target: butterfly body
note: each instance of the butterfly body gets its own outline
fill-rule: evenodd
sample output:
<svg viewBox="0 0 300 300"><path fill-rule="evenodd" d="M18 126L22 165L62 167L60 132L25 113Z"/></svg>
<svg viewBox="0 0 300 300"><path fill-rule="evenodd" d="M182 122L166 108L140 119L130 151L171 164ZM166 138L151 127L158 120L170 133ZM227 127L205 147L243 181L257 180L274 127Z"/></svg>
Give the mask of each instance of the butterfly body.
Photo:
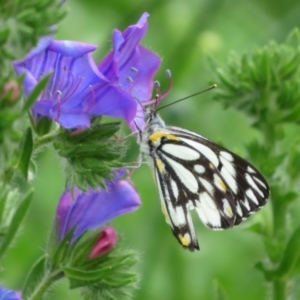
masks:
<svg viewBox="0 0 300 300"><path fill-rule="evenodd" d="M215 230L220 230L233 227L266 204L269 194L269 187L262 175L249 163L231 152L198 134L178 127L167 126L154 109L146 109L145 116L146 127L141 131L138 139L142 155L148 159L149 164L153 171L159 194L163 213L167 222L171 228L174 235L182 246L192 251L199 248L198 242L189 210L195 209L199 217L206 226Z"/></svg>

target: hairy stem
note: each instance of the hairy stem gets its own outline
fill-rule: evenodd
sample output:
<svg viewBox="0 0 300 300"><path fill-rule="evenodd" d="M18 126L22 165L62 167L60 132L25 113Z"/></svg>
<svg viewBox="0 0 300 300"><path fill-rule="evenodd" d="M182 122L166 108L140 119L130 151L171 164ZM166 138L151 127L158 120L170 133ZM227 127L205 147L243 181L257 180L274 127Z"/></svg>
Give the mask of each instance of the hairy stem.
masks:
<svg viewBox="0 0 300 300"><path fill-rule="evenodd" d="M44 277L37 286L33 292L29 297L28 300L38 300L43 299L43 296L44 294L51 285L56 281L62 278L64 274L63 273L63 272L59 270L60 271L54 271L46 273Z"/></svg>

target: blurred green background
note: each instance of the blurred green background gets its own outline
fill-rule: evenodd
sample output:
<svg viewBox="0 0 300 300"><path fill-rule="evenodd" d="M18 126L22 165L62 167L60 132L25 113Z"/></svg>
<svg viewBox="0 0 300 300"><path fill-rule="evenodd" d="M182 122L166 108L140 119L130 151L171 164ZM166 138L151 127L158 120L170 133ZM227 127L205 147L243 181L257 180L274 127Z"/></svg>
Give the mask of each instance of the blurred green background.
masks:
<svg viewBox="0 0 300 300"><path fill-rule="evenodd" d="M136 22L145 10L150 13L148 34L142 43L163 57L163 64L156 78L161 82L162 90L166 89L168 84L164 74L167 68L172 71L174 86L170 94L163 102L165 104L203 89L213 82L215 77L209 58L224 66L230 52L244 53L271 40L283 42L290 31L300 23L300 2L295 0L283 1L253 0L246 1L230 0L180 0L164 1L160 0L124 1L70 0L65 3L70 12L60 25L56 38L61 39L77 40L100 45L94 56L98 62L111 48L111 33L113 28L123 29ZM122 237L124 247L136 249L140 254L140 261L136 267L142 276L135 299L143 300L158 299L182 300L217 299L216 285L220 288L228 299L267 299L269 292L261 273L254 268L255 263L265 257L262 240L255 234L245 229L261 218L269 218L270 204L243 224L227 231L215 232L205 228L193 213L194 221L201 248L201 252L191 253L183 249L173 236L162 215L157 192L148 166L142 165L140 169L136 170L132 178L142 199L143 204L138 211L121 217L112 222ZM38 256L42 254L46 238L50 233L57 202L64 186L64 182L59 160L53 151L48 150L35 157L40 172L34 182L36 188L35 199L14 247L8 254L2 272L6 287L21 289L25 275ZM231 109L225 110L213 100L213 91L160 111L161 115L167 123L195 131L219 143L243 156L247 155L244 146L255 138L260 138L259 133L251 127L251 119ZM78 291L69 291L67 282L61 282L49 295L49 299L80 299ZM138 148L133 138L127 157L128 162L135 161L138 156Z"/></svg>

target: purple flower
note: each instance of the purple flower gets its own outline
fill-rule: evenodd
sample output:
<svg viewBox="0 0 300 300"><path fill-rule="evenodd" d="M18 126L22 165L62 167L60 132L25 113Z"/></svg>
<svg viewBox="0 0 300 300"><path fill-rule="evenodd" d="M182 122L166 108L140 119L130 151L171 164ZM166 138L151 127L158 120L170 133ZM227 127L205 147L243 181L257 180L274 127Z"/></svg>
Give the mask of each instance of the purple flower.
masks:
<svg viewBox="0 0 300 300"><path fill-rule="evenodd" d="M1 286L0 287L0 300L21 300L21 293L19 292L14 291L10 290L7 289Z"/></svg>
<svg viewBox="0 0 300 300"><path fill-rule="evenodd" d="M161 63L161 58L143 46L139 45L140 42L145 35L148 27L147 21L148 13L144 13L139 20L136 25L129 26L123 33L116 29L113 32L113 50L98 64L98 70L112 82L120 86L129 93L141 103L151 99L153 87L153 78ZM141 115L137 115L135 121L141 128L143 123L142 112L140 104L137 109L141 111ZM130 122L130 126L134 131L136 128L133 121Z"/></svg>
<svg viewBox="0 0 300 300"><path fill-rule="evenodd" d="M98 257L106 253L115 247L115 246L117 242L117 233L114 228L110 226L105 226L107 227L104 227L100 234L100 235L96 243L92 249L88 257L91 259L94 258Z"/></svg>
<svg viewBox="0 0 300 300"><path fill-rule="evenodd" d="M120 180L121 175L120 171L112 181L106 181L107 190L99 189L95 190L91 188L87 193L75 188L72 193L68 188L62 195L59 202L56 215L58 228L58 239L61 240L75 225L75 229L72 241L74 241L85 232L89 230L95 230L100 228L119 215L127 213L137 209L141 203L138 194L128 181L124 180Z"/></svg>
<svg viewBox="0 0 300 300"><path fill-rule="evenodd" d="M97 46L71 41L57 41L47 37L41 39L38 45L23 59L14 63L15 70L18 75L25 74L24 85L25 95L29 95L42 77L52 71L52 75L46 89L41 94L32 108L35 117L44 116L51 118L67 129L86 128L90 126L90 118L94 116L103 115L122 118L127 121L129 125L133 127L133 120L136 116L138 101L142 102L150 99L153 86L153 77L159 66L161 61L159 57L139 44L147 30L147 13L144 13L136 25L129 26L123 33L115 29L113 35L113 49L97 67L90 54Z"/></svg>
<svg viewBox="0 0 300 300"><path fill-rule="evenodd" d="M52 72L52 75L47 87L39 97L33 107L33 112L36 116L40 115L49 117L57 122L62 126L66 128L86 128L90 126L90 117L98 115L106 115L123 118L128 122L132 120L136 112L136 101L127 93L118 87L111 84L98 70L96 65L90 55L97 47L93 45L70 41L57 41L45 38L40 41L39 45L28 54L23 60L14 63L15 70L18 75L25 74L24 85L25 94L29 95L40 79L47 73Z"/></svg>

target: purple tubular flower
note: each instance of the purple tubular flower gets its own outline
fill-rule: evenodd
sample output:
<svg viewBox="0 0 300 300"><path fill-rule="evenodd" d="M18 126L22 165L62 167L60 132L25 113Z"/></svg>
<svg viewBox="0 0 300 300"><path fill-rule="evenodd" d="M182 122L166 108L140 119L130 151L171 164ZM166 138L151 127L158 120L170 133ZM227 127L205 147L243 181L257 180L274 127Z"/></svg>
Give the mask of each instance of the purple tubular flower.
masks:
<svg viewBox="0 0 300 300"><path fill-rule="evenodd" d="M105 115L122 118L130 123L136 114L136 101L130 95L117 86L113 86L109 80L100 73L89 52L94 51L97 47L93 45L70 41L56 41L47 37L40 40L39 44L22 60L14 63L15 70L18 75L25 74L24 85L25 94L29 95L42 77L52 71L52 75L47 87L39 97L33 107L33 112L36 117L40 115L48 117L54 120L64 127L69 129L76 128L86 128L90 126L90 116Z"/></svg>
<svg viewBox="0 0 300 300"><path fill-rule="evenodd" d="M153 87L153 78L161 63L161 58L143 46L139 45L140 42L145 35L148 27L147 21L148 13L144 13L136 24L128 27L123 33L116 29L113 31L113 50L98 64L98 70L112 82L120 86L129 93L141 103L151 99ZM135 121L142 129L143 126L143 113L140 108L141 118L136 118ZM129 126L134 130L136 130L136 128L133 121L132 121Z"/></svg>
<svg viewBox="0 0 300 300"><path fill-rule="evenodd" d="M7 289L1 286L0 287L0 300L22 300L21 295L21 293L19 292L14 291L10 290Z"/></svg>
<svg viewBox="0 0 300 300"><path fill-rule="evenodd" d="M58 227L58 236L59 242L75 225L75 230L72 239L73 242L86 231L99 229L111 220L119 215L127 213L137 209L141 203L138 194L128 181L124 180L120 180L122 174L117 174L115 178L110 181L106 181L107 190L99 189L95 190L91 188L88 192L84 192L75 187L72 193L68 188L62 195L59 202L56 215Z"/></svg>
<svg viewBox="0 0 300 300"><path fill-rule="evenodd" d="M138 102L144 102L151 98L153 86L153 78L161 63L161 59L154 53L138 44L147 32L147 20L148 14L144 13L137 24L129 26L123 33L115 28L113 35L113 49L97 66L91 57L90 52L94 51L97 47L93 45L70 41L56 41L49 37L42 38L37 46L23 59L14 63L15 70L18 75L25 74L24 85L25 95L29 95L42 77L52 71L52 75L47 87L39 97L32 108L34 117L45 116L51 118L65 128L70 129L86 128L90 126L90 120L91 116L105 115L122 118L127 121L130 127L135 130L134 117L137 123L143 122L143 111L140 119L136 118Z"/></svg>

